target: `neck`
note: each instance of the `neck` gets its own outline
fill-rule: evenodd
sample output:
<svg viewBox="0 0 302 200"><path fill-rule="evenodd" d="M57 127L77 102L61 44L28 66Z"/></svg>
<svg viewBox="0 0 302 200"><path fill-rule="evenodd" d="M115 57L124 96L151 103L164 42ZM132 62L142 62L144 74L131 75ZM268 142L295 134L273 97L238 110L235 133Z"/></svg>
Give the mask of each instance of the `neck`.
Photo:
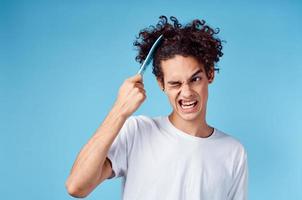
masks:
<svg viewBox="0 0 302 200"><path fill-rule="evenodd" d="M169 115L169 119L172 124L177 128L186 133L193 136L205 138L209 137L213 132L213 128L208 125L205 118L205 114L204 114L200 117L193 120L186 120L177 115L177 114L173 112Z"/></svg>

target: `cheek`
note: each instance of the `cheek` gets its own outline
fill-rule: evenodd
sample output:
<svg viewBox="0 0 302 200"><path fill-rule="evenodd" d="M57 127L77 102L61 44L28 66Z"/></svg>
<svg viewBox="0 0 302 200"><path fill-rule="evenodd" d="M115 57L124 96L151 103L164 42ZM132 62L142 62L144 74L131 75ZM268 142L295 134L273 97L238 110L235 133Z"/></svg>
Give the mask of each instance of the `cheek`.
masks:
<svg viewBox="0 0 302 200"><path fill-rule="evenodd" d="M200 92L201 94L201 98L206 100L208 97L208 88L207 87L203 87Z"/></svg>
<svg viewBox="0 0 302 200"><path fill-rule="evenodd" d="M198 93L201 99L206 99L208 95L208 89L207 85L200 85L200 86L195 88L195 92Z"/></svg>
<svg viewBox="0 0 302 200"><path fill-rule="evenodd" d="M170 103L174 104L177 97L177 93L173 92L166 92L166 94L170 102Z"/></svg>

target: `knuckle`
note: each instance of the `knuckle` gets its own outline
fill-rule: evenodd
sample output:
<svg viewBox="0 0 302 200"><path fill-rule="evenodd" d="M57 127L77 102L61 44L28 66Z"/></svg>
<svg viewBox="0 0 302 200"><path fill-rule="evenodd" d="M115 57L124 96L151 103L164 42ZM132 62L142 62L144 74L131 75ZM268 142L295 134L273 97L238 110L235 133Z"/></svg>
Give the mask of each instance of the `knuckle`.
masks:
<svg viewBox="0 0 302 200"><path fill-rule="evenodd" d="M129 81L125 80L123 84L124 86L128 87L129 85Z"/></svg>
<svg viewBox="0 0 302 200"><path fill-rule="evenodd" d="M139 93L139 97L140 99L144 99L145 97L146 96L142 93Z"/></svg>
<svg viewBox="0 0 302 200"><path fill-rule="evenodd" d="M135 87L133 89L136 93L139 92L139 88Z"/></svg>
<svg viewBox="0 0 302 200"><path fill-rule="evenodd" d="M133 83L129 82L127 84L130 89L133 89L135 87Z"/></svg>

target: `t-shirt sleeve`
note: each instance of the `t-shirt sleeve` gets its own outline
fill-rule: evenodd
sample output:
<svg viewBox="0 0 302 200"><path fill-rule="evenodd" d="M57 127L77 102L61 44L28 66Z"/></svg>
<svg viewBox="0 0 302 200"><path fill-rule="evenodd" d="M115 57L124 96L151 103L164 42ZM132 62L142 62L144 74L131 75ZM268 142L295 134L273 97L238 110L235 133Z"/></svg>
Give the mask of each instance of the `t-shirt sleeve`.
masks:
<svg viewBox="0 0 302 200"><path fill-rule="evenodd" d="M238 160L238 162L235 168L233 181L229 192L228 195L228 199L231 200L247 200L248 198L248 171L247 154L243 147Z"/></svg>
<svg viewBox="0 0 302 200"><path fill-rule="evenodd" d="M114 173L115 174L109 178L116 178L124 176L127 172L128 162L128 154L130 146L133 140L133 138L132 138L135 133L135 121L134 117L129 117L125 122L108 151L107 157L111 162L112 169Z"/></svg>

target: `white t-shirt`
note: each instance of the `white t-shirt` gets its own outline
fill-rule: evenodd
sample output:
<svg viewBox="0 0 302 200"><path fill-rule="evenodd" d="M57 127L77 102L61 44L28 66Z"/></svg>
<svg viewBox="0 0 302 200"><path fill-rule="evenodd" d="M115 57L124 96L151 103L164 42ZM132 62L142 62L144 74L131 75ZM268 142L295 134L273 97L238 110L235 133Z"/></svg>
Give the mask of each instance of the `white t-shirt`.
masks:
<svg viewBox="0 0 302 200"><path fill-rule="evenodd" d="M113 143L109 151L108 156L112 163L112 168L116 177L123 177L123 200L246 200L247 196L248 172L246 151L240 142L215 128L211 136L203 138L192 136L178 129L172 124L167 116L152 118L144 116L131 116L127 120Z"/></svg>

